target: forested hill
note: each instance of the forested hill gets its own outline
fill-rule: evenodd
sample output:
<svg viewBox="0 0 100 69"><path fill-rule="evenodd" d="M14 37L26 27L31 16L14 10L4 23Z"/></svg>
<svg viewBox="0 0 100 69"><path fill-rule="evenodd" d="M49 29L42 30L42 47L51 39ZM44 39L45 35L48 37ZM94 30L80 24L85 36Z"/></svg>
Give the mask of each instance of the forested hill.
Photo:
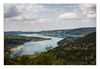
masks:
<svg viewBox="0 0 100 69"><path fill-rule="evenodd" d="M84 37L79 38L74 40L73 42L67 43L64 38L64 42L62 39L62 41L59 42L62 42L63 41L63 42L60 46L59 44L59 47L57 47L47 52L50 52L56 55L56 57L64 60L65 62L65 64L76 64L74 65L79 64L88 64L89 65L96 64L96 32L92 32L94 33L89 34Z"/></svg>
<svg viewBox="0 0 100 69"><path fill-rule="evenodd" d="M66 46L69 42L69 44L76 43L78 44L83 43L81 44L85 43L89 44L87 43L91 42L95 44L96 42L96 32L92 32L94 33L91 33L83 37L74 39L72 38L68 39L70 38L66 38L58 42L58 45L61 46L65 45Z"/></svg>

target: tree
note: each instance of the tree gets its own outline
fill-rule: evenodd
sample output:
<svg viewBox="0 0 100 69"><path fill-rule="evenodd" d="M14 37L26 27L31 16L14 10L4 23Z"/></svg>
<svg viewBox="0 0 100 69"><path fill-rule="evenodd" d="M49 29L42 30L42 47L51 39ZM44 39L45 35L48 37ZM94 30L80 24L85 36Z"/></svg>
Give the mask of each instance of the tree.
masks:
<svg viewBox="0 0 100 69"><path fill-rule="evenodd" d="M54 47L50 46L45 48L46 50L47 51L52 49Z"/></svg>

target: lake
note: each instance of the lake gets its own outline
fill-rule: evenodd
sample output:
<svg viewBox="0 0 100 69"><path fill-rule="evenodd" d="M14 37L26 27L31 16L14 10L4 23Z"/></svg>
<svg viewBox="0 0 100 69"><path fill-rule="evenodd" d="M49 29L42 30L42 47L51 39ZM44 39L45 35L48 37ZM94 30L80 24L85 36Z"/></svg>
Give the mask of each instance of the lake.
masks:
<svg viewBox="0 0 100 69"><path fill-rule="evenodd" d="M13 48L11 49L12 53L12 57L13 56L20 51L23 51L19 54L24 55L22 54L27 55L32 55L36 52L43 52L47 50L44 48L48 47L51 47L52 45L53 48L57 46L57 42L63 39L64 38L53 37L40 35L34 34L18 34L21 36L32 36L30 37L34 36L32 37L38 37L51 38L51 40L46 40L34 42L29 42L25 43L22 45L15 47L17 48Z"/></svg>

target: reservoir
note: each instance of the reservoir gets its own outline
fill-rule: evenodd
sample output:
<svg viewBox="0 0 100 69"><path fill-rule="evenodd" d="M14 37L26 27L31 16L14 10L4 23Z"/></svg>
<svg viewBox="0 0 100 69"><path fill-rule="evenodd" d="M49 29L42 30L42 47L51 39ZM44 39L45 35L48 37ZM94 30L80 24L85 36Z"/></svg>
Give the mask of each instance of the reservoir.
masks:
<svg viewBox="0 0 100 69"><path fill-rule="evenodd" d="M15 48L13 48L11 49L12 53L11 55L12 57L16 55L14 54L18 54L17 53L21 55L32 55L36 52L43 52L47 50L44 48L48 47L52 47L53 48L57 46L57 42L63 39L63 38L54 37L48 36L39 35L35 34L20 34L18 35L25 36L32 36L30 37L34 36L32 37L38 37L51 38L51 40L46 40L34 42L29 42L25 43L22 45L18 46ZM21 53L20 54L20 52L21 52Z"/></svg>

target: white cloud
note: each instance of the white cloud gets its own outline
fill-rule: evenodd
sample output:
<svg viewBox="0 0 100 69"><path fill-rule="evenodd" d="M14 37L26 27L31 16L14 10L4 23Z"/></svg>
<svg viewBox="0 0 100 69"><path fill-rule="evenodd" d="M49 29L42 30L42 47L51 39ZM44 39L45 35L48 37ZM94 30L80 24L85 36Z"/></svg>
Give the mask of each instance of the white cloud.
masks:
<svg viewBox="0 0 100 69"><path fill-rule="evenodd" d="M42 23L45 22L50 22L50 20L48 19L38 19L37 23L38 22Z"/></svg>
<svg viewBox="0 0 100 69"><path fill-rule="evenodd" d="M90 12L92 10L93 10L94 5L92 4L82 4L78 6L80 7L80 9L86 14Z"/></svg>
<svg viewBox="0 0 100 69"><path fill-rule="evenodd" d="M96 18L96 5L94 4L83 4L79 5L79 6L81 10L86 16L88 18Z"/></svg>
<svg viewBox="0 0 100 69"><path fill-rule="evenodd" d="M60 18L69 19L76 19L80 17L74 12L67 12L59 15Z"/></svg>
<svg viewBox="0 0 100 69"><path fill-rule="evenodd" d="M96 14L89 14L88 13L87 18L96 18Z"/></svg>

